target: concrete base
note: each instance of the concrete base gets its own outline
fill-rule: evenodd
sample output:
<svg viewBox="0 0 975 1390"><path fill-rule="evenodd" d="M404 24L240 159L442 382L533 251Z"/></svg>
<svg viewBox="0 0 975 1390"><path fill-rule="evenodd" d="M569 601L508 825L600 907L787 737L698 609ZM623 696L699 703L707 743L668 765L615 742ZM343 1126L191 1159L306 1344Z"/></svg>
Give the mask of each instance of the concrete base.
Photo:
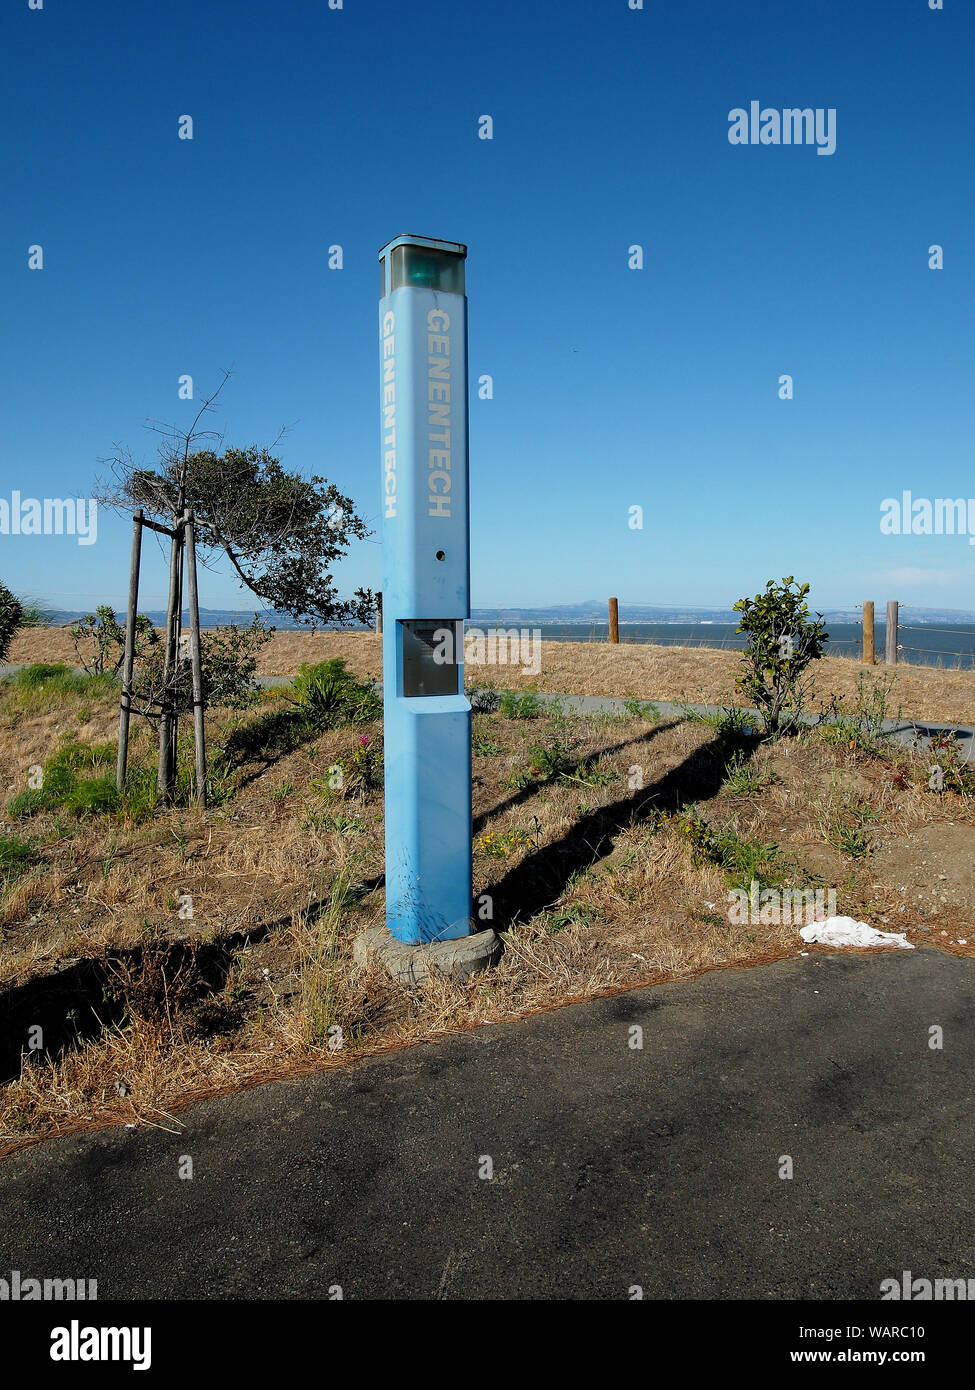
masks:
<svg viewBox="0 0 975 1390"><path fill-rule="evenodd" d="M495 963L501 952L501 942L493 929L482 930L466 937L430 943L408 944L395 939L384 925L368 929L357 936L353 944L353 958L359 966L365 965L373 953L395 979L408 984L418 984L435 972L446 974L455 979L463 979Z"/></svg>

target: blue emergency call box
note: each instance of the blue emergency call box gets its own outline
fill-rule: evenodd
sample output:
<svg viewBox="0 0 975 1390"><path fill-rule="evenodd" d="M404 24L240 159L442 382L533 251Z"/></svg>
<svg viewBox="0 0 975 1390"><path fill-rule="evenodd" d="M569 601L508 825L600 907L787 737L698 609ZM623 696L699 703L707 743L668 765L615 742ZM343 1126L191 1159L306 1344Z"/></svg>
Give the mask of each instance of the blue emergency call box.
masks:
<svg viewBox="0 0 975 1390"><path fill-rule="evenodd" d="M464 693L463 622L469 615L469 531L466 246L418 236L399 236L379 251L382 276L380 307L384 724L386 923L393 936L405 943L436 942L472 933L471 707Z"/></svg>

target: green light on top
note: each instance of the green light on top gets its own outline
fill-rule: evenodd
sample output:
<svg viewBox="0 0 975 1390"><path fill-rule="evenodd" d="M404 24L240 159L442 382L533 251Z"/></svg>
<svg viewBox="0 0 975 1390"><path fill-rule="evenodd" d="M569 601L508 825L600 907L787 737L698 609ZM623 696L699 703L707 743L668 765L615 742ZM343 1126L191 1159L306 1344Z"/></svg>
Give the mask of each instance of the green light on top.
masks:
<svg viewBox="0 0 975 1390"><path fill-rule="evenodd" d="M402 245L393 249L391 255L391 291L404 287L425 289L463 295L465 291L464 257L455 253L407 245Z"/></svg>

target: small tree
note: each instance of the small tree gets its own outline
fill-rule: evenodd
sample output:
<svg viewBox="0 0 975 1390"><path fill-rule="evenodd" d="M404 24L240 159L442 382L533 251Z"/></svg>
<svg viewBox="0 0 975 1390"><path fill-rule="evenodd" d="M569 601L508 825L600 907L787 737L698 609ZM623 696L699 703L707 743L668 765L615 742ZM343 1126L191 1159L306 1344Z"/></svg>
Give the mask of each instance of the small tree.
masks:
<svg viewBox="0 0 975 1390"><path fill-rule="evenodd" d="M6 660L11 642L17 629L22 624L23 610L20 600L0 582L0 660Z"/></svg>
<svg viewBox="0 0 975 1390"><path fill-rule="evenodd" d="M165 642L159 684L152 683L152 702L159 710L159 793L165 802L175 783L177 732L186 674L178 657L188 530L192 522L193 551L188 578L195 592L196 558L205 567L225 556L240 581L274 610L287 612L300 622L344 624L367 622L375 612L376 598L369 590L357 589L351 598L341 599L328 572L354 539L363 539L372 534L350 498L318 474L308 479L287 471L268 449L255 446L218 452L205 442L221 438L216 432L199 428L203 416L212 410L230 374L226 373L214 392L203 401L188 428L151 426L162 438L157 469L142 467L125 451L112 459L114 478L101 488L98 500L116 509L137 509L136 525L146 524L170 536L170 573ZM203 698L195 708L198 798L205 781L202 711L217 700L214 683L203 671ZM128 714L122 701L118 778L123 775ZM211 668L219 664L215 650L211 650ZM198 621L190 614L202 647Z"/></svg>
<svg viewBox="0 0 975 1390"><path fill-rule="evenodd" d="M85 671L92 675L107 673L117 676L123 665L125 650L125 629L117 620L111 606L99 605L93 614L88 614L70 629L77 656ZM135 621L135 638L134 655L137 660L152 646L158 642L159 637L150 619L145 614L137 614Z"/></svg>
<svg viewBox="0 0 975 1390"><path fill-rule="evenodd" d="M221 454L205 445L220 436L198 427L203 416L212 409L230 374L226 373L216 390L203 402L189 429L151 425L161 438L157 468L141 467L127 451L111 459L113 478L98 488L98 500L119 511L142 507L147 517L173 529L181 524L185 507L194 510L196 547L201 565L210 567L223 555L243 585L273 610L290 614L294 620L308 624L341 625L369 623L375 614L376 595L361 587L344 600L337 592L330 571L345 555L353 540L367 539L372 533L352 499L318 474L307 479L285 469L279 459L265 447L227 448Z"/></svg>
<svg viewBox="0 0 975 1390"><path fill-rule="evenodd" d="M733 608L742 615L736 631L747 635L747 645L743 654L743 669L736 681L736 688L755 703L764 721L766 736L775 738L792 731L798 723L812 682L804 679L810 663L821 656L828 636L821 613L813 620L806 601L809 583L798 584L790 575L779 584L769 579L762 594L739 600Z"/></svg>

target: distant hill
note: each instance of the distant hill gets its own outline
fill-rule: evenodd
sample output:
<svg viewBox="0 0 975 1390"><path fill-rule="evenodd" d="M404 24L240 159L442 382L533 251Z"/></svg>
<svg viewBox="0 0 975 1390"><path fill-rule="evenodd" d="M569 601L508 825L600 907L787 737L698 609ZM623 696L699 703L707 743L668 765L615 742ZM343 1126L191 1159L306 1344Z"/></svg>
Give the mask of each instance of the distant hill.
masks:
<svg viewBox="0 0 975 1390"><path fill-rule="evenodd" d="M240 627L249 627L256 615L264 622L282 631L309 631L308 625L295 622L289 615L275 614L268 611L252 611L210 609L200 608L201 627L208 629L233 625ZM63 626L76 622L90 613L91 609L79 610L52 610L52 625ZM140 608L139 612L144 612L157 627L166 626L166 613L162 610L144 609ZM115 615L118 621L124 624L126 616L124 610L116 610ZM184 609L183 624L188 625L188 614Z"/></svg>
<svg viewBox="0 0 975 1390"><path fill-rule="evenodd" d="M480 607L472 609L471 624L483 627L496 624L543 626L551 624L588 626L607 623L606 600L588 600L578 603L546 606L528 605L517 607ZM732 608L621 603L619 607L620 623L660 624L737 623L737 617ZM911 607L909 622L934 625L975 624L975 611ZM200 609L201 626L207 629L229 625L250 626L256 610ZM263 610L256 613L262 621L282 631L302 631L313 630L288 616ZM826 619L835 623L858 623L862 615L859 608L822 610ZM58 610L53 615L53 625L61 626L76 622L91 610ZM155 625L164 627L167 615L160 610L144 610ZM884 620L884 606L878 603L875 617L881 625ZM115 616L123 623L126 615L119 610ZM372 629L352 627L345 631Z"/></svg>

